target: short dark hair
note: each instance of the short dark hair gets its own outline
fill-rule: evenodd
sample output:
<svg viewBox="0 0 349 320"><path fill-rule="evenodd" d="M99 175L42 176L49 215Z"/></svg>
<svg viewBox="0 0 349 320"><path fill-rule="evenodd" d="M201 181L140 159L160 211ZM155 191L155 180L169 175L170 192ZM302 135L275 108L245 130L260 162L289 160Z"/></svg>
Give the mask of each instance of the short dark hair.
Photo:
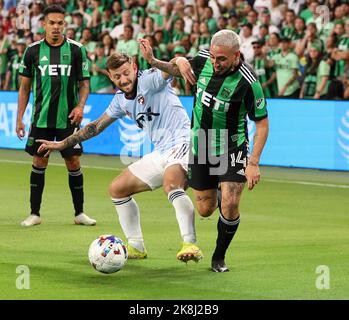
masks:
<svg viewBox="0 0 349 320"><path fill-rule="evenodd" d="M55 4L48 6L43 12L45 18L48 14L53 13L60 13L64 15L65 15L65 11L63 7L59 5Z"/></svg>

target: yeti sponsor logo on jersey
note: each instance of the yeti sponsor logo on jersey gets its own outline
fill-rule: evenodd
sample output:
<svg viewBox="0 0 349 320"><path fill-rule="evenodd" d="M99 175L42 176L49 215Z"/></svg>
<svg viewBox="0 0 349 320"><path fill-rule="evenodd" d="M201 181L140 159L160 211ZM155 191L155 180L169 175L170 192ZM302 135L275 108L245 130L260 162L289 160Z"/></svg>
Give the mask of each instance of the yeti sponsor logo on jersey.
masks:
<svg viewBox="0 0 349 320"><path fill-rule="evenodd" d="M41 76L59 76L57 75L66 76L70 76L71 72L71 65L42 65L44 66L39 65L38 68L39 68L41 72Z"/></svg>
<svg viewBox="0 0 349 320"><path fill-rule="evenodd" d="M197 93L196 95L198 100L200 100L202 104L210 108L212 100L214 101L213 109L215 110L219 110L222 109L223 106L224 110L220 110L227 112L229 109L229 102L226 102L216 98L216 97L200 88L199 86L197 89Z"/></svg>

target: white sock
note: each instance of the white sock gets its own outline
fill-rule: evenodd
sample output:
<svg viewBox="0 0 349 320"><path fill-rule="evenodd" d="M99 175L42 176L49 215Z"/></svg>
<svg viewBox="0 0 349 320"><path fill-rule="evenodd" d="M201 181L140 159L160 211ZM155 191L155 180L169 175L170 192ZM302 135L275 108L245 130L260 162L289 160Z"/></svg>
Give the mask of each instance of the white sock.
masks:
<svg viewBox="0 0 349 320"><path fill-rule="evenodd" d="M114 204L118 215L120 224L129 244L133 247L142 252L145 250L142 232L140 222L140 215L139 208L135 200L131 197L119 198L121 199L111 198Z"/></svg>
<svg viewBox="0 0 349 320"><path fill-rule="evenodd" d="M195 227L195 215L194 217L195 212L193 204L190 198L183 189L176 189L168 193L168 198L171 203L175 209L177 219L180 230L181 235L184 242L194 243L196 242Z"/></svg>

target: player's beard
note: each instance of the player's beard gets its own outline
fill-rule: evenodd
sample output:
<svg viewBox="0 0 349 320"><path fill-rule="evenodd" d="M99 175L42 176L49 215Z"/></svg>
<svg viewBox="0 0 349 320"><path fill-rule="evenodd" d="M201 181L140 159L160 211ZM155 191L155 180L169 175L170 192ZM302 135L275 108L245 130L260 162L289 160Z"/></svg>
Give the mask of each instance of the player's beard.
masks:
<svg viewBox="0 0 349 320"><path fill-rule="evenodd" d="M57 42L59 41L61 37L61 33L57 32L58 33L53 33L51 34L51 38L53 42Z"/></svg>
<svg viewBox="0 0 349 320"><path fill-rule="evenodd" d="M230 67L222 68L218 69L217 72L215 69L215 74L219 75L223 75L233 71L235 67L234 63L229 66Z"/></svg>
<svg viewBox="0 0 349 320"><path fill-rule="evenodd" d="M131 93L133 91L133 87L131 82L127 83L120 85L120 90L121 90L126 94Z"/></svg>
<svg viewBox="0 0 349 320"><path fill-rule="evenodd" d="M125 86L130 86L130 89L126 91L125 90L124 85L120 88L119 89L124 93L126 98L129 99L133 99L135 97L137 89L137 85L136 82L132 82L128 84Z"/></svg>
<svg viewBox="0 0 349 320"><path fill-rule="evenodd" d="M239 64L240 62L240 58L237 58L236 60L231 63L231 65L225 68L218 69L217 72L215 69L214 72L217 75L224 75L234 71Z"/></svg>

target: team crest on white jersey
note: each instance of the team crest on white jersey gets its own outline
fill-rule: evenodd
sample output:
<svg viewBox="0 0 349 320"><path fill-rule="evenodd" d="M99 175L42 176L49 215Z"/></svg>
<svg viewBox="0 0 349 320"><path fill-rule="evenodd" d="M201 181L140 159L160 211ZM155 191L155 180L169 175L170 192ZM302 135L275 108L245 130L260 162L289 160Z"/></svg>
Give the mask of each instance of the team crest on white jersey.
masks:
<svg viewBox="0 0 349 320"><path fill-rule="evenodd" d="M145 104L145 99L143 95L138 95L137 98L138 103L142 105Z"/></svg>

